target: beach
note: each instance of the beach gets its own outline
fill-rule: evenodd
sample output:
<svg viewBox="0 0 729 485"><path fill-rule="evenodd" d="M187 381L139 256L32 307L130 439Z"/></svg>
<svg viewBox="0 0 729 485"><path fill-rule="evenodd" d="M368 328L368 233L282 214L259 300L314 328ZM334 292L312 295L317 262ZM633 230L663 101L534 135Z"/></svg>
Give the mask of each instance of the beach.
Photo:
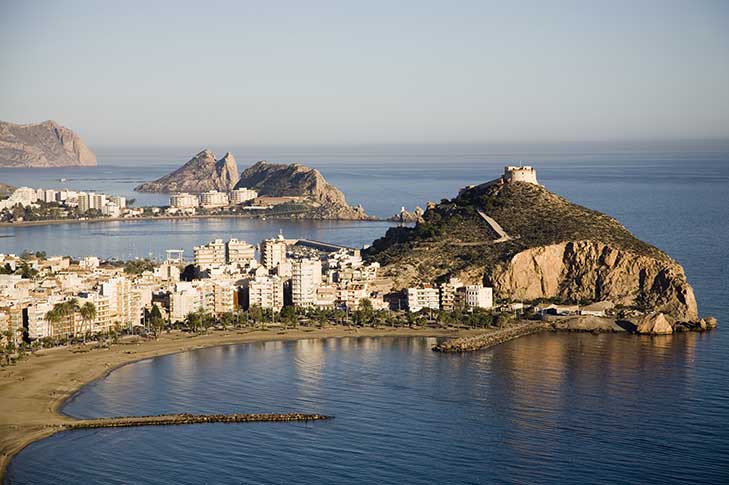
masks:
<svg viewBox="0 0 729 485"><path fill-rule="evenodd" d="M465 337L485 333L483 330L385 328L353 328L337 326L318 329L294 329L281 331L247 330L218 331L203 335L192 335L177 331L163 334L158 340L144 340L137 337L129 337L108 348L93 348L95 344L91 344L84 348L57 348L40 351L11 366L0 368L0 476L4 476L7 466L14 456L30 443L49 436L61 430L58 426L73 423L75 419L60 413L63 403L88 383L104 377L114 370L129 363L164 355L215 346L252 342L351 337Z"/></svg>

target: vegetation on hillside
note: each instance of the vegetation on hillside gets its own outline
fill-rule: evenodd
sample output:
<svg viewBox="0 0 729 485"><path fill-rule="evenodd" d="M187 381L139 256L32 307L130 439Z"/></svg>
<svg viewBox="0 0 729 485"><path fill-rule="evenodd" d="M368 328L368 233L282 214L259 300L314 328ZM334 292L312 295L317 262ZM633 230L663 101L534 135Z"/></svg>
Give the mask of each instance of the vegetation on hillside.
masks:
<svg viewBox="0 0 729 485"><path fill-rule="evenodd" d="M475 187L464 191L452 200L443 200L426 211L421 222L413 228L392 228L365 253L368 258L389 267L389 272L409 272L413 278L428 281L443 279L448 275L478 269L482 272L526 249L569 241L588 240L599 241L619 249L663 259L669 258L658 249L635 238L628 230L612 217L572 203L540 186L519 182L508 184L496 184L489 187ZM513 239L505 242L493 243L499 237L479 214L479 210L496 220Z"/></svg>

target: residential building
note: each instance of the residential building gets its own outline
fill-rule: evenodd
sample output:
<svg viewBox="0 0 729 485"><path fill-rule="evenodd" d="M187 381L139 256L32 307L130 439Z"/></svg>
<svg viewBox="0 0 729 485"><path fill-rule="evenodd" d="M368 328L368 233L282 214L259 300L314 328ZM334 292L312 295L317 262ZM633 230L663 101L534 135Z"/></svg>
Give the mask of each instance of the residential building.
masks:
<svg viewBox="0 0 729 485"><path fill-rule="evenodd" d="M230 204L240 204L257 198L258 194L255 190L250 189L246 188L238 188L230 192Z"/></svg>
<svg viewBox="0 0 729 485"><path fill-rule="evenodd" d="M258 306L262 308L271 308L278 311L283 307L284 299L283 280L276 276L259 276L248 282L248 309L252 306Z"/></svg>
<svg viewBox="0 0 729 485"><path fill-rule="evenodd" d="M438 289L426 285L422 287L407 288L406 293L407 305L410 312L417 312L425 308L428 308L438 310L440 297Z"/></svg>
<svg viewBox="0 0 729 485"><path fill-rule="evenodd" d="M466 309L471 310L478 308L487 309L493 307L493 292L492 288L479 285L467 285L462 290L465 297L465 305Z"/></svg>
<svg viewBox="0 0 729 485"><path fill-rule="evenodd" d="M198 207L199 203L198 196L191 194L182 192L184 193L180 193L172 194L170 198L170 206L177 208L193 208Z"/></svg>
<svg viewBox="0 0 729 485"><path fill-rule="evenodd" d="M229 202L227 194L222 192L214 191L210 191L204 192L200 194L200 204L204 207L220 207L227 206Z"/></svg>
<svg viewBox="0 0 729 485"><path fill-rule="evenodd" d="M84 192L79 192L78 199L77 201L78 205L79 212L83 214L88 211L91 207L90 197L88 193Z"/></svg>
<svg viewBox="0 0 729 485"><path fill-rule="evenodd" d="M292 279L291 277L292 303L296 306L309 306L314 305L316 297L316 291L322 282L322 265L320 260L308 259L297 259L291 261Z"/></svg>
<svg viewBox="0 0 729 485"><path fill-rule="evenodd" d="M226 243L227 249L227 264L237 264L244 265L248 264L255 259L255 248L252 244L232 238Z"/></svg>
<svg viewBox="0 0 729 485"><path fill-rule="evenodd" d="M275 238L264 240L261 244L261 261L264 266L269 269L274 269L281 263L285 262L287 258L287 245L283 235L279 234L279 236Z"/></svg>
<svg viewBox="0 0 729 485"><path fill-rule="evenodd" d="M121 209L122 209L126 208L127 204L126 198L122 196L109 196L109 202L110 202L116 205Z"/></svg>
<svg viewBox="0 0 729 485"><path fill-rule="evenodd" d="M194 264L202 270L204 270L219 266L222 266L226 264L226 245L222 239L217 239L207 244L195 247L193 248L194 260Z"/></svg>

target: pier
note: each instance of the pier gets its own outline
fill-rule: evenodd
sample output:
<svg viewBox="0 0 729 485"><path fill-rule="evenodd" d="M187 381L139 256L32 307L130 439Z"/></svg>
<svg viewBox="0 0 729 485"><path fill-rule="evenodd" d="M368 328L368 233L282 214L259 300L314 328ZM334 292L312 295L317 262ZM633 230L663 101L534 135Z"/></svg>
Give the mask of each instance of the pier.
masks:
<svg viewBox="0 0 729 485"><path fill-rule="evenodd" d="M272 414L219 414L199 415L184 413L180 414L170 414L164 415L119 417L79 420L71 423L54 425L64 429L83 429L129 427L144 426L177 425L221 423L277 422L305 422L331 419L333 417L319 414L294 413Z"/></svg>
<svg viewBox="0 0 729 485"><path fill-rule="evenodd" d="M481 350L524 336L529 335L549 329L551 326L543 322L536 322L517 325L476 336L459 338L445 341L433 347L432 351L447 353L457 353Z"/></svg>

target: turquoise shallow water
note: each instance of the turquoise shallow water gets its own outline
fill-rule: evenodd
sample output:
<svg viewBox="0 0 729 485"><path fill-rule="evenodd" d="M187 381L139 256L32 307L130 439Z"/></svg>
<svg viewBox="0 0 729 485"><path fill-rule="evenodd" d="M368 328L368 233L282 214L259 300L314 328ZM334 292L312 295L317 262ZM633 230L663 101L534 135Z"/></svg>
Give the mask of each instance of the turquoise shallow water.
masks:
<svg viewBox="0 0 729 485"><path fill-rule="evenodd" d="M392 482L529 483L721 483L729 480L729 340L723 327L711 333L649 338L608 335L536 335L475 354L452 356L431 353L427 339L351 339L239 345L185 353L133 364L88 387L63 410L76 417L187 411L317 411L337 415L334 421L311 424L271 424L190 426L68 432L31 445L10 464L9 480L19 483L134 483L292 483ZM532 157L544 185L567 198L616 217L639 237L659 246L684 265L703 313L716 315L725 327L729 319L729 156L718 154L621 153ZM363 169L351 159L319 161L324 174L355 200L384 213L454 193L462 185L496 176L502 163L494 157L463 156L450 163L427 159L423 165L378 159ZM92 235L99 247L121 237L126 247L147 237L144 229L127 226ZM198 232L198 228L152 227L149 234L167 244ZM377 231L333 230L329 234L363 244ZM57 245L87 235L59 230ZM0 246L25 238L23 228L0 240ZM239 237L239 228L230 225L215 233ZM262 231L277 232L278 227L263 226ZM28 236L24 243L47 240Z"/></svg>

